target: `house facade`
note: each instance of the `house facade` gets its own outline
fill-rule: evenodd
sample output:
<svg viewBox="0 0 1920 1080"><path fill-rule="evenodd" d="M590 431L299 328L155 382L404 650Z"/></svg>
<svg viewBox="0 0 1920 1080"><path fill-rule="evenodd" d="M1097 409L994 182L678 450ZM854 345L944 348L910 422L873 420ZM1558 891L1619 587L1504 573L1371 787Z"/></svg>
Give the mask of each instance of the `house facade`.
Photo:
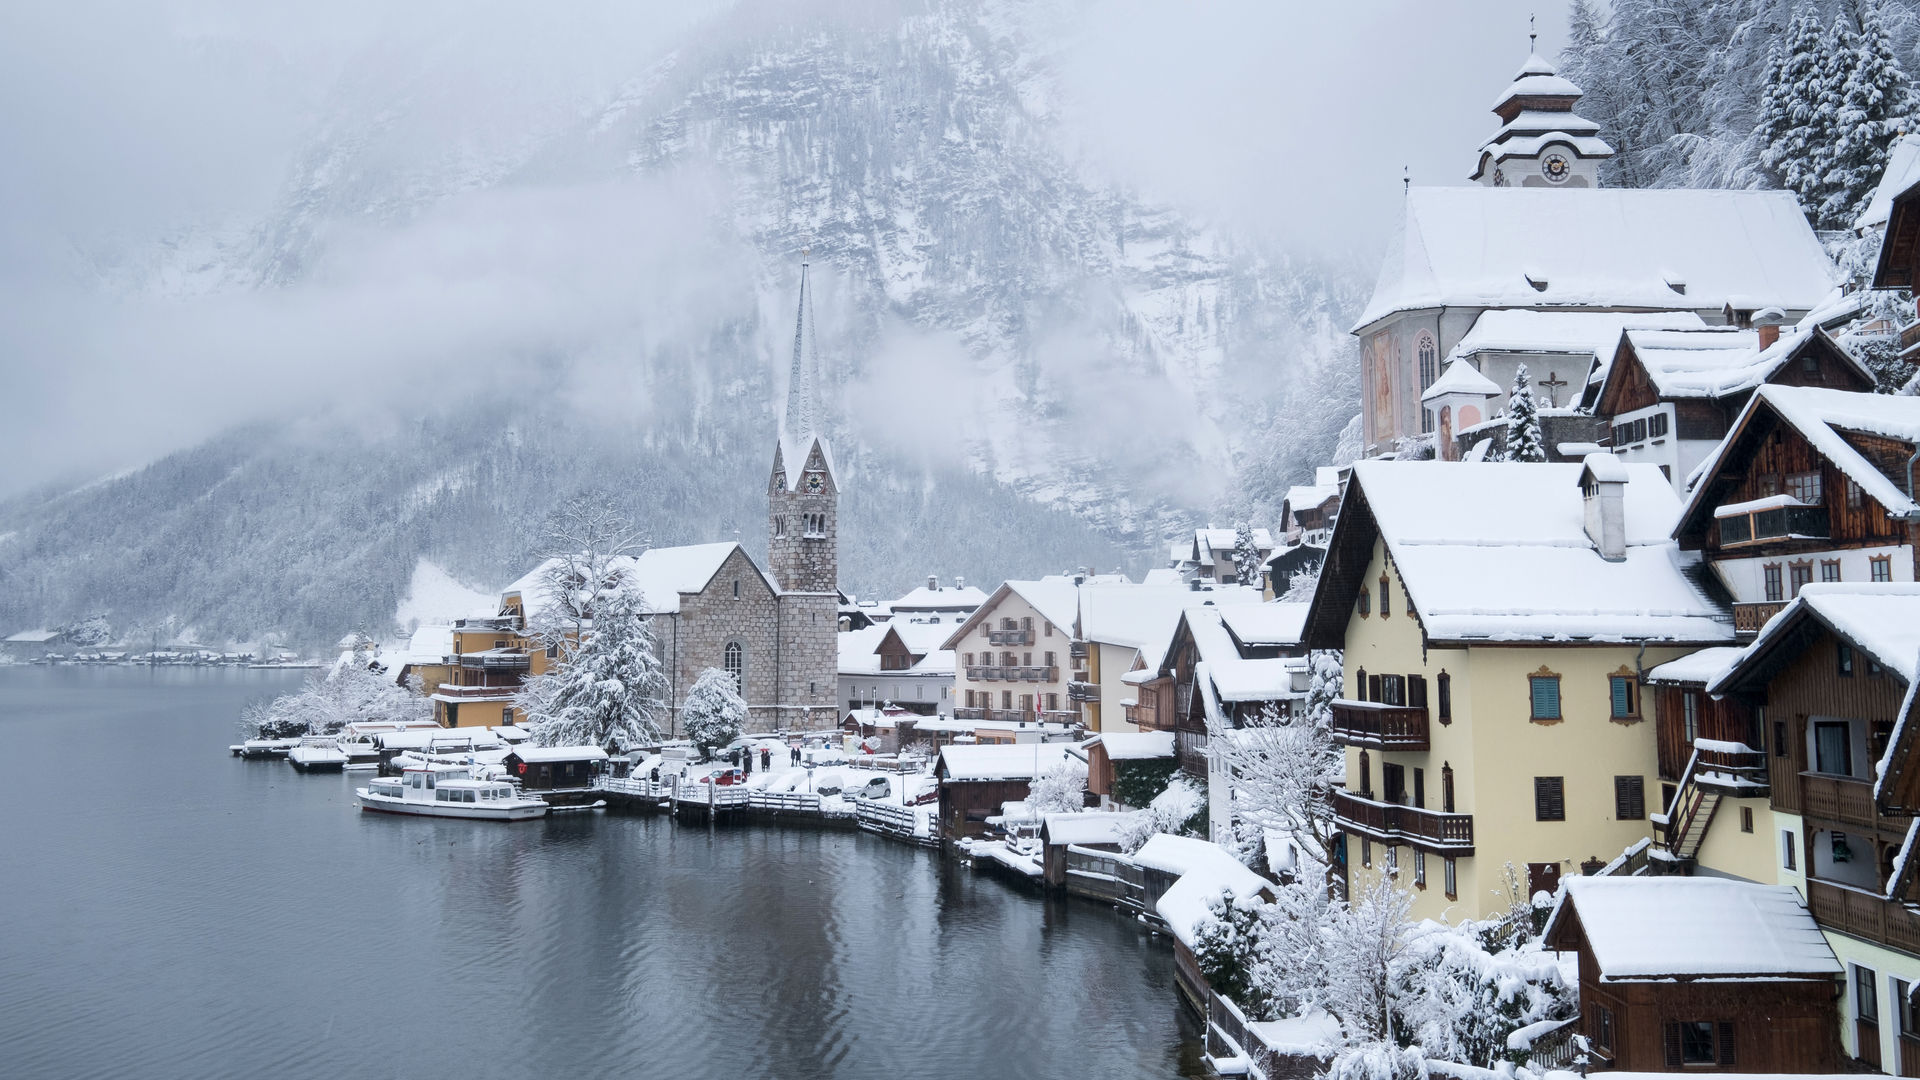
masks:
<svg viewBox="0 0 1920 1080"><path fill-rule="evenodd" d="M1334 795L1350 889L1390 873L1413 888L1415 917L1481 918L1511 903L1505 867L1514 865L1525 893L1553 892L1562 877L1601 864L1649 833L1648 813L1658 772L1653 704L1640 691L1641 671L1700 648L1732 642L1731 619L1689 581L1669 533L1679 508L1672 490L1657 470L1596 454L1580 465L1363 461L1356 465L1303 638L1311 649L1343 649L1343 692L1334 705L1334 737L1345 747L1347 787Z"/></svg>
<svg viewBox="0 0 1920 1080"><path fill-rule="evenodd" d="M1077 581L1066 576L1051 576L1035 580L1005 582L940 644L943 649L955 652L954 715L960 719L1071 723L1079 717L1069 696L1072 633L1077 611Z"/></svg>

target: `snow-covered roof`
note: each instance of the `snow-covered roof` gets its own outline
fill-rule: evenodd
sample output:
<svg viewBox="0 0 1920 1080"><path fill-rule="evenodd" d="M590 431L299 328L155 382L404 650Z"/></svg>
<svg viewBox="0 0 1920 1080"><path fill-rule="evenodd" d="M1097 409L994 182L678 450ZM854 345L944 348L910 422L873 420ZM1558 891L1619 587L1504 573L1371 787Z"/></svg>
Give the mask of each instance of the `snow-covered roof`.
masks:
<svg viewBox="0 0 1920 1080"><path fill-rule="evenodd" d="M1482 374L1468 361L1457 356L1448 365L1445 371L1421 396L1422 401L1428 401L1450 394L1456 393L1489 398L1498 396L1503 392L1500 387Z"/></svg>
<svg viewBox="0 0 1920 1080"><path fill-rule="evenodd" d="M932 587L921 586L890 603L889 609L897 613L920 611L969 611L977 608L986 602L988 594L974 586L949 586Z"/></svg>
<svg viewBox="0 0 1920 1080"><path fill-rule="evenodd" d="M950 745L942 747L938 767L949 780L978 782L1002 780L1031 780L1061 766L1067 760L1068 743L1037 743ZM921 723L915 727L925 728L933 725Z"/></svg>
<svg viewBox="0 0 1920 1080"><path fill-rule="evenodd" d="M415 629L406 647L407 663L429 663L443 658L452 654L454 633L451 625L429 625L423 624Z"/></svg>
<svg viewBox="0 0 1920 1080"><path fill-rule="evenodd" d="M1486 352L1555 354L1564 353L1577 357L1590 357L1597 369L1588 381L1593 382L1610 365L1623 332L1630 328L1661 329L1702 329L1706 325L1695 311L1618 312L1596 311L1541 311L1526 309L1494 309L1482 313L1449 354L1450 358L1471 357Z"/></svg>
<svg viewBox="0 0 1920 1080"><path fill-rule="evenodd" d="M1698 557L1683 554L1670 536L1679 508L1677 495L1655 464L1627 464L1623 500L1626 550L1622 561L1603 560L1585 529L1580 464L1362 461L1353 473L1424 630L1433 640L1665 641L1711 643L1733 640L1732 622L1682 571ZM1343 514L1341 531L1359 519Z"/></svg>
<svg viewBox="0 0 1920 1080"><path fill-rule="evenodd" d="M1209 903L1226 892L1243 899L1274 888L1273 883L1244 866L1226 850L1208 841L1162 833L1154 835L1132 856L1136 864L1180 877L1159 899L1156 910L1174 934L1191 949L1198 929L1213 917Z"/></svg>
<svg viewBox="0 0 1920 1080"><path fill-rule="evenodd" d="M1647 672L1645 678L1648 683L1706 684L1718 677L1744 650L1738 646L1716 646L1702 649L1681 658L1656 666Z"/></svg>
<svg viewBox="0 0 1920 1080"><path fill-rule="evenodd" d="M736 541L707 544L652 548L637 556L615 558L610 565L610 573L621 577L641 590L648 611L654 614L679 612L680 594L697 593L706 587L730 555L741 546ZM544 562L503 590L503 596L520 594L526 617L531 618L551 605L544 579L547 568L560 562L556 559Z"/></svg>
<svg viewBox="0 0 1920 1080"><path fill-rule="evenodd" d="M1289 487L1285 495L1285 502L1289 512L1296 514L1303 509L1320 507L1330 500L1337 499L1340 492L1337 470L1331 483L1317 483L1310 485L1297 485Z"/></svg>
<svg viewBox="0 0 1920 1080"><path fill-rule="evenodd" d="M1133 815L1109 812L1072 812L1068 813L1051 813L1044 816L1043 831L1048 843L1059 845L1082 845L1119 844Z"/></svg>
<svg viewBox="0 0 1920 1080"><path fill-rule="evenodd" d="M1783 328L1776 343L1761 349L1757 332L1722 327L1687 331L1627 330L1627 338L1660 398L1716 398L1752 389L1762 384L1822 332L1809 326ZM1835 348L1850 361L1852 356L1835 342ZM1860 373L1869 380L1872 376L1861 368Z"/></svg>
<svg viewBox="0 0 1920 1080"><path fill-rule="evenodd" d="M1292 647L1300 643L1309 604L1301 602L1275 602L1247 605L1219 605L1219 618L1241 644L1248 646L1269 646Z"/></svg>
<svg viewBox="0 0 1920 1080"><path fill-rule="evenodd" d="M511 754L528 763L545 763L590 760L606 760L608 756L602 747L580 745L545 747L520 745L513 748Z"/></svg>
<svg viewBox="0 0 1920 1080"><path fill-rule="evenodd" d="M1171 731L1147 731L1143 732L1103 732L1088 739L1082 745L1088 747L1098 744L1103 747L1111 760L1146 760L1170 758L1175 754L1174 736Z"/></svg>
<svg viewBox="0 0 1920 1080"><path fill-rule="evenodd" d="M1530 54L1511 82L1503 91L1492 107L1495 112L1515 97L1566 97L1578 99L1584 93L1576 84L1558 74L1554 66L1535 52Z"/></svg>
<svg viewBox="0 0 1920 1080"><path fill-rule="evenodd" d="M1753 978L1758 976L1819 977L1841 974L1841 968L1825 938L1793 888L1710 877L1596 877L1571 877L1549 923L1549 939L1560 926L1569 903L1599 966L1602 981Z"/></svg>
<svg viewBox="0 0 1920 1080"><path fill-rule="evenodd" d="M60 636L60 630L36 629L34 630L22 631L11 635L4 639L7 642L30 644L39 644L56 639Z"/></svg>
<svg viewBox="0 0 1920 1080"><path fill-rule="evenodd" d="M791 437L783 433L777 440L777 464L784 472L787 490L796 492L803 482L807 464L812 450L817 448L829 482L837 488L837 476L830 444L826 438L818 434L809 434L797 437Z"/></svg>
<svg viewBox="0 0 1920 1080"><path fill-rule="evenodd" d="M1185 585L1091 585L1080 588L1077 637L1090 642L1130 646L1145 652L1164 651L1165 644L1173 635L1181 613L1189 607L1209 602L1220 607L1244 607L1261 605L1262 590L1251 586L1215 586L1196 591Z"/></svg>
<svg viewBox="0 0 1920 1080"><path fill-rule="evenodd" d="M1787 309L1810 310L1834 286L1832 265L1791 193L1781 191L1611 188L1571 189L1466 186L1412 188L1368 306L1352 328L1357 333L1395 311L1452 306L1561 308L1576 307L1717 311L1735 297L1757 297Z"/></svg>
<svg viewBox="0 0 1920 1080"><path fill-rule="evenodd" d="M1726 689L1745 662L1770 650L1803 613L1812 615L1866 653L1868 659L1895 673L1910 684L1920 681L1920 584L1884 582L1839 582L1803 584L1797 597L1763 627L1757 637L1707 686L1710 692Z"/></svg>
<svg viewBox="0 0 1920 1080"><path fill-rule="evenodd" d="M941 647L952 629L951 625L915 623L893 620L838 634L838 670L841 675L924 676L951 676L955 670L954 652ZM921 657L908 669L882 670L879 647L890 633L898 636L909 653Z"/></svg>
<svg viewBox="0 0 1920 1080"><path fill-rule="evenodd" d="M1009 580L1003 586L1020 597L1039 614L1059 629L1071 632L1077 612L1079 588L1070 577L1062 575L1050 575L1034 580Z"/></svg>
<svg viewBox="0 0 1920 1080"><path fill-rule="evenodd" d="M1194 530L1194 540L1191 558L1203 567L1212 567L1219 558L1232 559L1237 540L1237 532L1233 529L1199 528ZM1254 545L1259 550L1270 550L1274 545L1269 530L1262 528L1250 529Z"/></svg>
<svg viewBox="0 0 1920 1080"><path fill-rule="evenodd" d="M1565 126L1532 131L1515 125L1508 125L1481 147L1482 152L1491 156L1490 160L1496 162L1518 157L1535 157L1548 146L1556 143L1568 146L1580 157L1607 157L1613 154L1613 147L1603 139L1586 131L1599 129L1597 124L1571 113L1556 114L1569 123ZM1542 114L1528 114L1537 117Z"/></svg>
<svg viewBox="0 0 1920 1080"><path fill-rule="evenodd" d="M1218 711L1220 703L1271 701L1297 697L1293 689L1294 674L1302 661L1298 658L1243 658L1224 620L1226 611L1213 608L1194 608L1186 613L1185 622L1194 641L1199 660L1195 670L1195 680L1203 692L1203 700L1210 712ZM1307 604L1288 604L1287 608L1298 609L1303 623Z"/></svg>
<svg viewBox="0 0 1920 1080"><path fill-rule="evenodd" d="M1920 182L1920 135L1908 134L1898 139L1889 150L1886 165L1873 195L1853 227L1860 232L1884 228L1889 220L1894 197Z"/></svg>
<svg viewBox="0 0 1920 1080"><path fill-rule="evenodd" d="M1856 432L1920 444L1920 398L1845 391L1825 388L1764 384L1756 390L1732 426L1732 434L1722 441L1697 471L1701 477L1711 479L1756 411L1766 407L1805 438L1816 450L1873 499L1895 515L1920 512L1920 505L1892 478L1878 468L1843 436L1843 432ZM1704 510L1717 485L1703 481L1693 486L1684 515L1690 520Z"/></svg>

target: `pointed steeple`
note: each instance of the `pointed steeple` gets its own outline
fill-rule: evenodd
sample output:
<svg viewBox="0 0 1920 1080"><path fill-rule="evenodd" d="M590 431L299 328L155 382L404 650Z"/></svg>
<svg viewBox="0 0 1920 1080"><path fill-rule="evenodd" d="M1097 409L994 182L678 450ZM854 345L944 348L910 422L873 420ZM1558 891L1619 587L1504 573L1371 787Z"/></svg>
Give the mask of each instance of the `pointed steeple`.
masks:
<svg viewBox="0 0 1920 1080"><path fill-rule="evenodd" d="M1598 187L1598 165L1615 151L1599 135L1599 125L1573 112L1583 92L1537 52L1537 35L1530 32L1529 56L1491 109L1504 126L1480 148L1477 166L1470 178L1487 186Z"/></svg>
<svg viewBox="0 0 1920 1080"><path fill-rule="evenodd" d="M802 444L806 437L816 433L816 418L814 412L814 382L817 365L809 283L809 264L803 260L787 399L782 431L782 441L792 445Z"/></svg>

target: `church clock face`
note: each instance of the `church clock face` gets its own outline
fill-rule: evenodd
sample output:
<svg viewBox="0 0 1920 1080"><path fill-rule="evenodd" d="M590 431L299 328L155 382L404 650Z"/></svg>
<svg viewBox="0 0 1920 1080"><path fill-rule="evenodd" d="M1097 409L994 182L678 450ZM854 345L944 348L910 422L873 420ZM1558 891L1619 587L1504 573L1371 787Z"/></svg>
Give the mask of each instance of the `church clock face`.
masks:
<svg viewBox="0 0 1920 1080"><path fill-rule="evenodd" d="M805 490L807 494L818 495L824 493L824 479L823 474L816 472L808 472L805 477Z"/></svg>
<svg viewBox="0 0 1920 1080"><path fill-rule="evenodd" d="M1554 153L1548 155L1542 159L1541 168L1542 175L1551 183L1562 183L1570 176L1570 163L1564 155Z"/></svg>

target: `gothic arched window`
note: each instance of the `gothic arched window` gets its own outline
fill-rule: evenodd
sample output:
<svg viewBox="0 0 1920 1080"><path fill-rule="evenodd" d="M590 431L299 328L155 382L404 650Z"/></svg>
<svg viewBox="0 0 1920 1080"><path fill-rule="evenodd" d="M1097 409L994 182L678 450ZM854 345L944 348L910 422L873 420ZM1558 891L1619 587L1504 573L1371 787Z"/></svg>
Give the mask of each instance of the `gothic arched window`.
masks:
<svg viewBox="0 0 1920 1080"><path fill-rule="evenodd" d="M1420 379L1420 386L1423 391L1431 386L1436 380L1438 373L1437 345L1431 334L1423 330L1416 337L1416 349Z"/></svg>
<svg viewBox="0 0 1920 1080"><path fill-rule="evenodd" d="M733 679L738 692L744 694L744 648L739 642L729 642L724 648L724 668Z"/></svg>

